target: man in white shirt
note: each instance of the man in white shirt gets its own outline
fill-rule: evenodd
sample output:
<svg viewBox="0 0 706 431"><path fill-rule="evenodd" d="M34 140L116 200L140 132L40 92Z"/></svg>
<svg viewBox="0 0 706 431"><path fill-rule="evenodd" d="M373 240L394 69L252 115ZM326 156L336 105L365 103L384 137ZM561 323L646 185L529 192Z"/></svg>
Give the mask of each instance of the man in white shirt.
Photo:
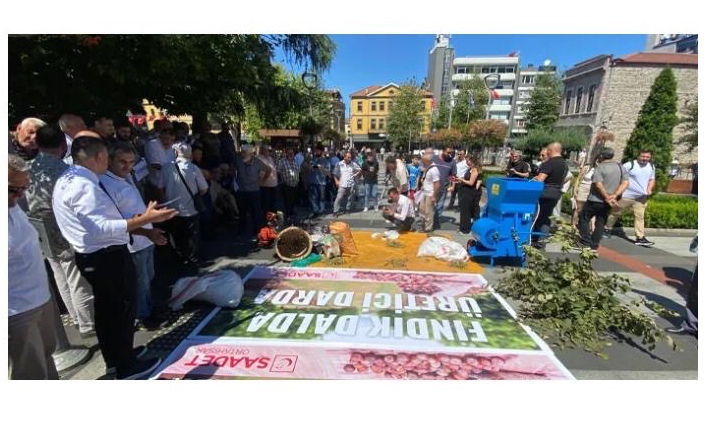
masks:
<svg viewBox="0 0 706 431"><path fill-rule="evenodd" d="M338 188L337 195L334 202L334 217L341 215L341 205L345 200L345 206L346 212L350 212L350 208L352 203L352 191L355 184L355 179L361 175L362 170L356 163L352 162L352 153L348 150L344 155L344 159L336 165L333 173L335 183Z"/></svg>
<svg viewBox="0 0 706 431"><path fill-rule="evenodd" d="M411 230L415 217L414 205L411 199L404 195L400 194L397 188L393 187L388 190L388 202L393 205L384 208L382 214L385 219L392 222L399 232L407 232Z"/></svg>
<svg viewBox="0 0 706 431"><path fill-rule="evenodd" d="M264 213L271 212L275 212L281 210L278 183L277 170L277 166L271 154L271 149L268 145L264 144L260 146L260 149L258 157L263 164L269 168L262 179L262 183L260 187L262 210Z"/></svg>
<svg viewBox="0 0 706 431"><path fill-rule="evenodd" d="M74 163L57 181L53 194L53 206L58 225L64 237L74 249L77 267L93 287L95 312L95 327L100 348L107 368L115 367L117 379L137 379L147 376L155 370L161 361L157 358L145 361L138 359L146 348L133 349L136 308L137 282L135 268L128 249L129 233L148 224L168 220L176 215L176 211L169 209L156 209L156 202L150 202L143 214L125 219L100 182L98 176L106 173L109 159L105 141L96 133L85 131L77 134L72 144L72 156Z"/></svg>
<svg viewBox="0 0 706 431"><path fill-rule="evenodd" d="M87 128L82 117L68 113L61 116L58 123L61 130L64 133L67 147L63 160L67 165L71 165L73 163L71 155L71 148L73 139L78 132Z"/></svg>
<svg viewBox="0 0 706 431"><path fill-rule="evenodd" d="M164 185L162 181L162 177L161 170L164 165L174 161L177 157L173 147L175 140L175 133L170 127L166 127L160 130L158 138L148 141L145 147L145 158L149 166L148 186L145 192L148 199L164 202Z"/></svg>
<svg viewBox="0 0 706 431"><path fill-rule="evenodd" d="M137 156L130 142L115 142L109 149L109 163L108 170L105 174L100 176L100 181L103 185L121 213L127 219L142 214L147 210L138 190L132 182L131 174ZM150 327L151 323L149 319L152 314L151 284L154 277L154 244L165 245L167 241L162 230L153 228L153 224L149 223L132 232L131 241L128 246L135 267L137 278L137 322L140 327Z"/></svg>
<svg viewBox="0 0 706 431"><path fill-rule="evenodd" d="M200 169L191 162L191 147L185 144L179 144L175 147L177 156L176 161L163 165L162 170L163 177L162 182L165 187L165 198L167 202L175 200L167 206L178 211L178 215L168 222L165 227L172 238L176 253L185 265L198 264L198 253L200 234L200 213L196 208L194 199L195 195L204 196L208 191L208 185Z"/></svg>
<svg viewBox="0 0 706 431"><path fill-rule="evenodd" d="M606 223L604 236L609 236L617 219L627 209L632 208L634 217L635 244L646 248L655 244L648 240L645 235L645 225L644 218L648 199L651 195L655 185L656 171L654 165L651 161L652 154L650 150L641 150L637 159L627 162L623 165L628 172L629 180L628 188L624 191L617 207L613 207Z"/></svg>
<svg viewBox="0 0 706 431"><path fill-rule="evenodd" d="M418 185L419 192L415 194L415 200L419 205L419 211L424 220L424 232L432 232L434 224L434 218L437 202L441 192L441 178L438 168L432 163L433 154L433 150L427 149L422 157L422 162L424 169Z"/></svg>
<svg viewBox="0 0 706 431"><path fill-rule="evenodd" d="M8 225L8 350L9 378L13 380L28 379L59 379L52 355L56 349L55 308L49 289L49 283L41 252L38 233L30 223L26 215L17 204L17 200L22 198L30 183L30 177L26 163L19 156L11 154L8 161L9 188L8 195L9 218Z"/></svg>

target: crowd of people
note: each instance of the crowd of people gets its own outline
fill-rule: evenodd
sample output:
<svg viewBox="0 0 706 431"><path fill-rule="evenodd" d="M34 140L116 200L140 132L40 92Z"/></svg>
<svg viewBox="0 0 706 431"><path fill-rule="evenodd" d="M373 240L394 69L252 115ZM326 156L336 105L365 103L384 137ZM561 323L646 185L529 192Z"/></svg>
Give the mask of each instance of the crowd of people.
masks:
<svg viewBox="0 0 706 431"><path fill-rule="evenodd" d="M36 118L24 118L9 139L9 293L9 354L12 378L58 378L50 357L54 347L51 298L44 257L69 316L83 338L97 337L107 372L121 379L139 378L153 372L160 360L143 360L146 347L133 348L134 330L164 325L164 302L154 298L157 247L171 249L179 266L198 268L201 239L214 236L217 225L234 225L238 239L256 244L258 232L276 212L291 224L304 209L305 217L314 219L330 213L335 217L351 211L354 201L362 199L362 211L376 211L397 230L430 232L441 228L440 219L448 195L448 209L453 208L458 196L459 232L469 234L474 221L479 219L483 182L483 166L478 157L447 145L436 152L431 146L417 155L386 153L369 148L336 151L319 144L312 149L304 146L237 145L226 123L218 134L203 126L192 134L187 123L158 119L150 132L141 134L126 120L115 121L103 115L92 119L89 127L79 115L64 114L55 125ZM644 233L644 212L654 187L655 170L649 151L642 151L637 159L624 165L613 162L614 151L604 147L594 162L584 161L572 191L574 210L572 223L579 228L581 245L596 250L622 212L631 208L635 215L636 245L651 246ZM533 246L543 249L554 216L561 207L561 199L573 179L559 142L542 149L538 167L522 160L522 153L511 151L505 172L508 177L545 182L534 227ZM386 202L377 194L380 177L384 177ZM44 238L40 248L37 225Z"/></svg>

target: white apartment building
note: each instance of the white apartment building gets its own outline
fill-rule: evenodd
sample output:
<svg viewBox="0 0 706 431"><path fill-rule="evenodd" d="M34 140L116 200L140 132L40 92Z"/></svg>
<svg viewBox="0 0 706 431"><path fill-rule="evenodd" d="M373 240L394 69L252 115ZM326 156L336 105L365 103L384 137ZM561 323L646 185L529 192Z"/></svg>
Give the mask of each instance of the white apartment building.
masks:
<svg viewBox="0 0 706 431"><path fill-rule="evenodd" d="M515 100L515 107L511 131L512 136L517 137L521 137L527 133L526 124L526 105L530 99L531 92L535 86L537 77L542 74L551 74L556 73L556 66L551 65L536 67L532 64L528 64L528 67L520 69L520 75L517 87L517 94Z"/></svg>
<svg viewBox="0 0 706 431"><path fill-rule="evenodd" d="M472 79L476 75L482 79L494 73L499 75L499 82L496 90L498 98L490 98L490 105L488 109L488 118L502 121L508 125L513 124L513 115L517 83L519 76L520 57L510 56L495 56L491 57L461 57L454 59L453 64L452 82L453 86L452 97L458 96L460 84L464 81Z"/></svg>

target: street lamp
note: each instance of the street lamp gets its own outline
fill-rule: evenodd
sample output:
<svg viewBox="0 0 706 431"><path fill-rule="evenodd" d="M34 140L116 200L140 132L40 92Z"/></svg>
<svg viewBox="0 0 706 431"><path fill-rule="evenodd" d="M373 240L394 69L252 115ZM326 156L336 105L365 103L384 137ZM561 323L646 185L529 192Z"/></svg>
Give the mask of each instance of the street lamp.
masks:
<svg viewBox="0 0 706 431"><path fill-rule="evenodd" d="M500 74L494 73L496 74L490 74L485 77L484 80L485 85L488 90L489 96L487 110L486 115L486 119L490 119L490 108L492 99L492 95L493 91L497 88L500 82Z"/></svg>
<svg viewBox="0 0 706 431"><path fill-rule="evenodd" d="M303 84L310 92L317 87L318 81L318 76L314 71L307 70L301 76ZM310 116L314 117L313 116L313 111L311 103L311 97L309 98Z"/></svg>

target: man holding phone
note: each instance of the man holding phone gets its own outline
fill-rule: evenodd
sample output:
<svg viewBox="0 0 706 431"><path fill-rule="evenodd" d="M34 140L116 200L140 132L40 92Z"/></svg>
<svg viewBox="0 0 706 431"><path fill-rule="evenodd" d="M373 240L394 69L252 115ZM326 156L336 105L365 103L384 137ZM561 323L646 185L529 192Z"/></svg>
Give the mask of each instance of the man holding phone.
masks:
<svg viewBox="0 0 706 431"><path fill-rule="evenodd" d="M137 316L135 324L139 329L158 325L153 317L153 305L151 293L151 286L154 275L154 245L165 245L167 241L164 231L153 227L151 222L132 232L131 239L128 247L137 275ZM131 173L134 167L137 156L131 144L126 142L116 142L110 146L108 170L105 174L100 176L100 181L119 210L126 219L145 212L146 207L136 186L132 181ZM156 205L156 208L164 208L165 204Z"/></svg>
<svg viewBox="0 0 706 431"><path fill-rule="evenodd" d="M527 179L530 175L530 168L529 164L521 159L522 155L521 151L513 150L510 154L510 159L506 167L505 171L508 178L522 178Z"/></svg>

